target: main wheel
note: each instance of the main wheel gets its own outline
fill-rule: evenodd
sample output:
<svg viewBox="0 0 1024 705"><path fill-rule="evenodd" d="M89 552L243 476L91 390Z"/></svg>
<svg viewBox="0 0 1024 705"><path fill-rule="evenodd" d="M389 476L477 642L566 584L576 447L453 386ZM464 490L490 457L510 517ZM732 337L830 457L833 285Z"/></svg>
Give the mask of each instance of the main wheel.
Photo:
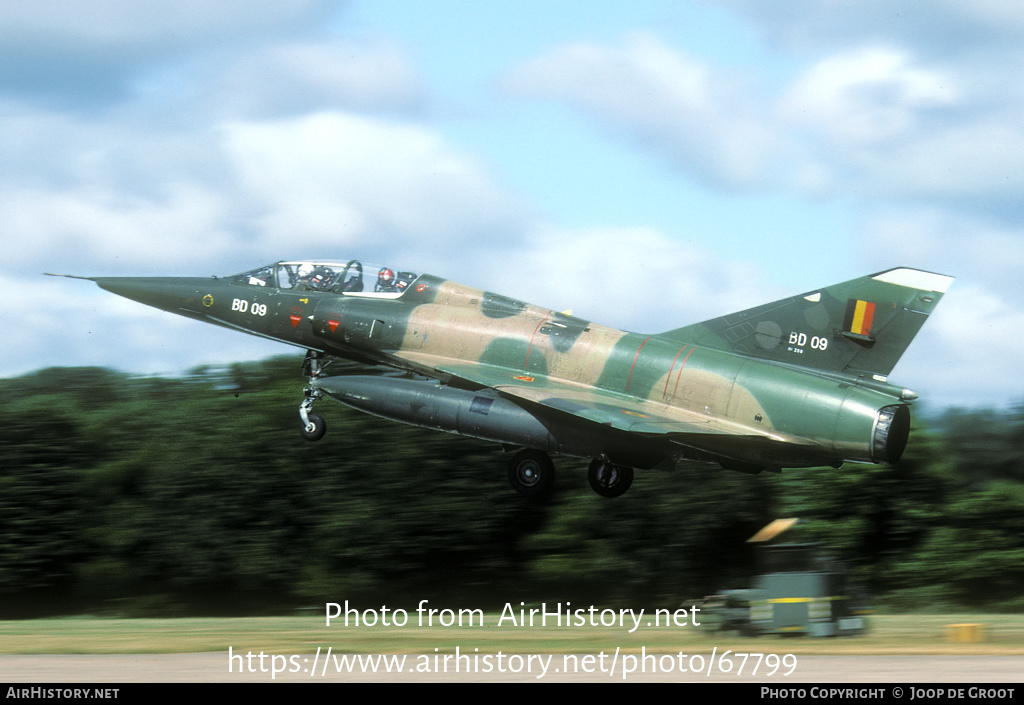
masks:
<svg viewBox="0 0 1024 705"><path fill-rule="evenodd" d="M540 451L526 449L520 451L513 456L508 467L508 478L511 485L515 490L526 497L533 499L543 498L550 494L554 479L554 467L553 463L547 454Z"/></svg>
<svg viewBox="0 0 1024 705"><path fill-rule="evenodd" d="M310 423L303 425L301 433L305 439L311 441L316 441L322 439L326 432L326 425L325 421L319 414L313 413L308 413L307 417Z"/></svg>
<svg viewBox="0 0 1024 705"><path fill-rule="evenodd" d="M590 463L588 471L588 478L591 488L598 494L602 496L612 498L620 496L628 490L633 480L633 469L627 466L617 465L601 459L596 459Z"/></svg>

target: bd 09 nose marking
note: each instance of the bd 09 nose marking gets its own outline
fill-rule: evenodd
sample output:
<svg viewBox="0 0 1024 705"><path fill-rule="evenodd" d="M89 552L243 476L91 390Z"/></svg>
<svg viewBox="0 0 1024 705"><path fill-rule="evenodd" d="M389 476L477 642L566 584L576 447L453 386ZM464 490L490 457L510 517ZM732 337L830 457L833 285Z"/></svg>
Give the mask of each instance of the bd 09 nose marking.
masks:
<svg viewBox="0 0 1024 705"><path fill-rule="evenodd" d="M243 313L249 312L253 315L262 317L267 315L268 309L267 304L256 302L255 301L250 304L247 300L235 298L232 302L232 311Z"/></svg>

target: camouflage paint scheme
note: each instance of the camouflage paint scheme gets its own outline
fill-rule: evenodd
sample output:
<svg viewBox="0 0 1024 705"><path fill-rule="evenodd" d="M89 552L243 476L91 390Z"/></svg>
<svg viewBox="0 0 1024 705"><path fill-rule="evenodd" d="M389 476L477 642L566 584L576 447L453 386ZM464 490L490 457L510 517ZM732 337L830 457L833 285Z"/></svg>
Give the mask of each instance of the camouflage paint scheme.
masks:
<svg viewBox="0 0 1024 705"><path fill-rule="evenodd" d="M623 493L632 480L632 468L672 469L680 460L702 460L745 471L864 462L897 462L905 446L910 426L908 406L917 395L885 379L952 281L952 277L906 268L889 270L660 334L626 332L432 276L399 272L400 284L374 293L363 291L363 264L353 259L346 264L282 262L226 278L90 278L104 289L161 309L305 348L310 383L300 412L308 438L322 437L325 423L310 408L324 394L365 411L401 421L526 448L511 460L508 479L525 495L542 495L551 490L551 453L591 458L590 484L605 497ZM337 358L360 364L331 376L329 362Z"/></svg>

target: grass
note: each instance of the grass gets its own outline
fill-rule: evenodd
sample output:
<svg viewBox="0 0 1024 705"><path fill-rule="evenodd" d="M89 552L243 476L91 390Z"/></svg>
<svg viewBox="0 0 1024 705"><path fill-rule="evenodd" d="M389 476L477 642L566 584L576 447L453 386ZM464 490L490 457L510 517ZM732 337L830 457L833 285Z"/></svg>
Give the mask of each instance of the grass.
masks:
<svg viewBox="0 0 1024 705"><path fill-rule="evenodd" d="M782 652L800 654L923 654L1024 655L1024 615L962 614L930 615L878 615L871 617L871 628L865 636L840 638L774 637L743 638L732 634L707 633L693 627L641 627L631 634L626 627L497 627L498 614L487 614L483 626L422 627L346 626L339 620L328 628L322 616L227 618L130 619L77 617L0 622L0 654L131 654L212 652L229 650L287 654L315 652L318 647L331 647L336 652L363 653L449 653L457 646L492 653L501 650L520 653L591 653L620 647L625 651L685 652L698 653L729 649L738 652ZM945 641L945 626L956 623L982 623L986 635L980 644L958 644Z"/></svg>

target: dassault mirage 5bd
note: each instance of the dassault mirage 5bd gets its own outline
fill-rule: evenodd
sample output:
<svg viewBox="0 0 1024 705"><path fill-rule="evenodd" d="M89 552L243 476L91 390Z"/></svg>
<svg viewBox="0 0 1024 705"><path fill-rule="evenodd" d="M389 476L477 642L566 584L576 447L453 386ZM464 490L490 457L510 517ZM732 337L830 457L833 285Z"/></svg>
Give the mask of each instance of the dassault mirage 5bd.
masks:
<svg viewBox="0 0 1024 705"><path fill-rule="evenodd" d="M500 443L507 449L520 448L509 461L508 478L514 488L528 497L542 497L551 491L554 469L550 454L590 458L589 482L598 494L618 497L632 484L634 469L671 469L681 461L705 461L751 473L782 468L898 461L909 439L911 391L888 383L887 376L951 283L952 277L908 268L892 269L659 334L629 333L433 276L352 261L345 262L301 261L280 262L223 278L88 277L104 289L159 309L307 349L303 370L309 381L299 410L304 437L314 441L325 435L325 422L312 406L326 394L352 407L393 420ZM333 375L330 364L338 358L357 363Z"/></svg>

